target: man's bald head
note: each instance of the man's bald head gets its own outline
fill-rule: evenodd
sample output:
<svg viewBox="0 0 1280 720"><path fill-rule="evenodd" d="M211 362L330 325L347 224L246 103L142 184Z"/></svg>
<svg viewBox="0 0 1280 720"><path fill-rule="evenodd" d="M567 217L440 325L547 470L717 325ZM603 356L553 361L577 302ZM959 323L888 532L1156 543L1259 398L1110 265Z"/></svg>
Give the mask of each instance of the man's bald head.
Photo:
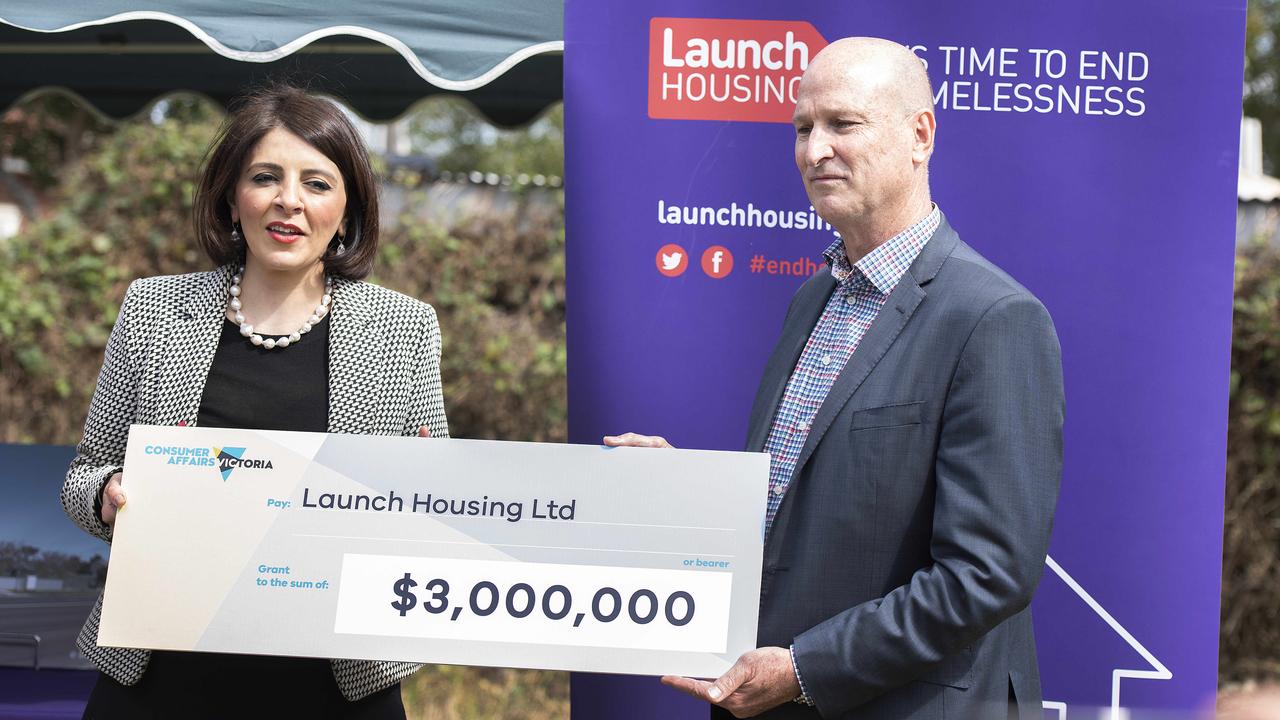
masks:
<svg viewBox="0 0 1280 720"><path fill-rule="evenodd" d="M922 62L907 47L879 38L847 38L828 45L811 61L799 84L793 121L796 131L795 158L810 199L819 215L836 227L845 240L847 254L852 261L927 214L932 206L928 184L928 164L932 153L936 124L929 81Z"/></svg>
<svg viewBox="0 0 1280 720"><path fill-rule="evenodd" d="M906 46L882 38L866 37L850 37L834 41L817 54L806 72L806 76L828 72L853 74L865 81L864 87L877 92L880 102L899 109L903 115L918 111L934 109L931 85L923 62Z"/></svg>

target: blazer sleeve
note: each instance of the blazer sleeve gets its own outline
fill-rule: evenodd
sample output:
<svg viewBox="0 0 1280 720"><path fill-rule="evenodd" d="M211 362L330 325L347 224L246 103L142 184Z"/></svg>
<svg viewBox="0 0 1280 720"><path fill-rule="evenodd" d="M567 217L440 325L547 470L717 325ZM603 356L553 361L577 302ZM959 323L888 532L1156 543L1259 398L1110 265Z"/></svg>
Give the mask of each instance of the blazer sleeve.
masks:
<svg viewBox="0 0 1280 720"><path fill-rule="evenodd" d="M98 501L103 487L112 474L122 470L129 428L136 415L138 388L137 356L130 336L136 312L138 281L134 281L129 287L106 346L104 360L91 401L81 439L59 495L65 512L81 529L110 543L113 529L100 520Z"/></svg>
<svg viewBox="0 0 1280 720"><path fill-rule="evenodd" d="M410 436L417 435L419 427L428 426L432 438L448 438L449 434L443 398L440 365L442 353L442 337L435 310L429 305L424 304L423 326L419 336L423 338L412 391L407 419L403 434Z"/></svg>
<svg viewBox="0 0 1280 720"><path fill-rule="evenodd" d="M886 691L923 676L1029 604L1043 571L1061 475L1064 402L1059 344L1047 311L1031 295L1020 293L997 300L977 322L961 352L943 408L935 470L936 486L931 545L932 562L884 597L851 608L797 636L794 643L797 668L823 717L836 717Z"/></svg>

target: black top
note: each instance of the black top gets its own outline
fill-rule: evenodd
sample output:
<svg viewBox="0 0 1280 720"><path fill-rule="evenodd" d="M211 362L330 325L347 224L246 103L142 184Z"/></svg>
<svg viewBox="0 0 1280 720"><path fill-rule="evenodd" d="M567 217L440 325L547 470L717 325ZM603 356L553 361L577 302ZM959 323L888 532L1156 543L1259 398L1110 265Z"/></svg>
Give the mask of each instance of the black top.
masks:
<svg viewBox="0 0 1280 720"><path fill-rule="evenodd" d="M302 337L300 341L285 348L268 349L252 345L232 321L224 319L221 337L207 378L198 413L197 426L321 432L328 430L328 358L329 314Z"/></svg>
<svg viewBox="0 0 1280 720"><path fill-rule="evenodd" d="M152 717L217 718L255 715L253 708L268 700L286 716L404 720L398 683L352 704L342 697L328 660L321 659L184 652L154 651L141 681L133 686L122 686L104 674L99 676L83 717L97 719ZM327 315L295 345L270 350L252 345L233 322L226 319L207 379L198 413L198 426L324 432L328 425L328 352L329 324Z"/></svg>

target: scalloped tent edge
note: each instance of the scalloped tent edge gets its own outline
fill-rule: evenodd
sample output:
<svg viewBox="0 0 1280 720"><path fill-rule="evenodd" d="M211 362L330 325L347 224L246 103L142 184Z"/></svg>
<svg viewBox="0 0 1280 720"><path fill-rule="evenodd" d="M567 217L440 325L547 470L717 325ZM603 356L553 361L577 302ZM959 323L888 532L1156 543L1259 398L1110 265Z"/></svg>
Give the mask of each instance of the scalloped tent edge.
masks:
<svg viewBox="0 0 1280 720"><path fill-rule="evenodd" d="M486 72L467 80L451 80L434 73L425 66L417 54L405 43L392 35L358 25L335 25L306 33L272 50L256 51L236 50L225 45L190 20L168 13L152 11L130 11L95 20L78 22L50 30L29 27L0 18L0 23L25 31L52 34L137 20L153 20L172 24L184 29L216 53L227 58L243 62L266 63L282 59L321 39L336 36L349 36L362 37L385 45L401 56L419 76L440 89L461 92L473 90L488 84L525 59L539 54L564 53L564 40L532 44L509 54Z"/></svg>
<svg viewBox="0 0 1280 720"><path fill-rule="evenodd" d="M0 53L9 71L0 75L0 110L51 87L76 99L102 117L121 119L135 116L169 94L187 90L224 106L248 87L272 79L294 80L336 99L366 121L387 122L401 118L424 100L441 94L463 98L493 124L509 128L527 125L563 98L563 40L537 42L505 55L495 54L493 65L472 77L450 80L426 68L409 43L358 25L335 23L300 35L270 50L253 52L231 49L195 24L168 13L134 12L114 14L97 20L63 23L55 30L31 29L8 18L0 18ZM331 40L339 36L350 38L346 43Z"/></svg>

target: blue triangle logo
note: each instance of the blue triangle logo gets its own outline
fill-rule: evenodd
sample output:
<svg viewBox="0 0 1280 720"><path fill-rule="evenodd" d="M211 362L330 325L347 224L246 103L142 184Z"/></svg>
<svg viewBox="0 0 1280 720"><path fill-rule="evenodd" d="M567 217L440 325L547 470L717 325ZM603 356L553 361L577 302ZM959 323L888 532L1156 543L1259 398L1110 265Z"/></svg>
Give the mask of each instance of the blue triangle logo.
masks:
<svg viewBox="0 0 1280 720"><path fill-rule="evenodd" d="M234 468L230 465L229 460L242 458L245 448L239 448L225 447L223 448L213 448L219 464L219 469L221 473L223 480L226 481Z"/></svg>

